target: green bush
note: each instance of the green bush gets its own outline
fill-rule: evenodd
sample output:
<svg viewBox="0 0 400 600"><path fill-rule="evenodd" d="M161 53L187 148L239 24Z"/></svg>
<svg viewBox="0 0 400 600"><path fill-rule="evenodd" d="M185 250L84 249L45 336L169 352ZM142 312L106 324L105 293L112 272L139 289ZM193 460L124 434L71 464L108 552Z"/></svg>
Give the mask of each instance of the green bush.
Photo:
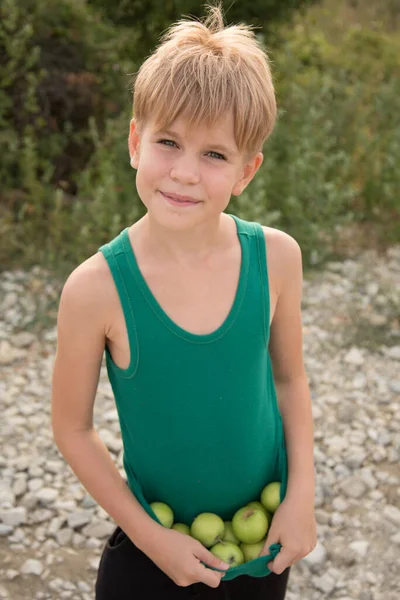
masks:
<svg viewBox="0 0 400 600"><path fill-rule="evenodd" d="M276 130L265 146L265 159L260 171L260 178L252 183L242 197L234 201L234 205L243 214L265 221L292 234L301 243L307 263L316 263L328 257L343 228L350 223L373 223L379 237L387 243L400 241L400 173L397 165L400 147L400 41L380 31L366 31L351 27L340 45L329 43L322 33L299 23L294 30L282 34L282 45L272 54L280 113Z"/></svg>
<svg viewBox="0 0 400 600"><path fill-rule="evenodd" d="M147 56L158 42L160 33L183 16L203 17L205 13L205 3L200 3L196 0L177 0L173 1L155 0L148 0L142 3L135 0L88 0L89 4L102 11L105 17L117 25L132 29L136 32L135 47L136 55L142 59ZM288 21L296 12L314 4L318 4L321 0L253 0L249 2L220 2L226 17L226 23L234 23L243 22L254 25L261 31L273 38L277 23ZM217 4L212 1L206 4Z"/></svg>
<svg viewBox="0 0 400 600"><path fill-rule="evenodd" d="M400 239L400 173L397 165L400 147L400 57L399 38L383 32L349 28L338 44L329 41L326 35L304 19L291 27L280 29L280 45L271 52L280 115L276 128L264 149L264 162L257 176L242 196L233 198L228 211L282 229L295 237L302 247L305 264L319 264L331 255L335 242L349 223L372 223L382 241L389 243ZM25 178L24 197L19 189L12 193L21 206L16 218L7 211L0 221L0 260L29 264L37 261L68 270L94 252L100 244L108 240L143 214L144 210L135 188L135 171L130 167L127 142L132 101L128 97L123 110L117 117L105 119L106 127L101 129L94 118L90 118L86 134L93 151L74 178L77 190L76 196L61 189L55 191L48 176L39 180L34 176L42 159L33 134L24 136L20 161Z"/></svg>
<svg viewBox="0 0 400 600"><path fill-rule="evenodd" d="M118 60L120 41L113 28L101 22L85 3L78 0L20 0L17 4L11 0L3 0L0 9L0 151L3 158L0 168L0 177L3 183L3 192L21 188L32 196L40 182L58 185L72 192L76 189L74 174L85 166L94 149L89 132L89 119L94 118L100 131L104 129L106 119L118 114L129 97L124 85ZM25 162L26 153L35 155L34 166ZM3 204L16 195L12 193L2 198Z"/></svg>

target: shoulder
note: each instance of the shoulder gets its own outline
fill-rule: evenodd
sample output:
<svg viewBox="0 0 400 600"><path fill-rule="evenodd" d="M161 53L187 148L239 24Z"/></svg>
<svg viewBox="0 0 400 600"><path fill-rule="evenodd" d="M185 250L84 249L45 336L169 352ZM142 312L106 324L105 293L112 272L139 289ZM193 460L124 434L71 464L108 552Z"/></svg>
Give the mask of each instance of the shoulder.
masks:
<svg viewBox="0 0 400 600"><path fill-rule="evenodd" d="M262 226L265 238L268 266L269 272L274 276L274 280L280 289L282 289L286 281L290 281L294 282L302 279L302 254L300 245L292 236L281 230L266 226Z"/></svg>
<svg viewBox="0 0 400 600"><path fill-rule="evenodd" d="M93 320L96 316L103 317L107 306L113 297L113 283L112 276L107 263L102 253L98 252L91 256L75 268L69 275L65 282L61 293L60 304L60 308L82 315L86 314Z"/></svg>

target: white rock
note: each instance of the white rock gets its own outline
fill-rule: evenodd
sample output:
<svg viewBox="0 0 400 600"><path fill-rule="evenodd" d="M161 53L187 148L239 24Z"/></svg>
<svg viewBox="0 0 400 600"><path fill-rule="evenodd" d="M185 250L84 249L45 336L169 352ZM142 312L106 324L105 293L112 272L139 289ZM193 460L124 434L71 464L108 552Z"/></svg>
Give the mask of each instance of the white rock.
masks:
<svg viewBox="0 0 400 600"><path fill-rule="evenodd" d="M26 522L27 518L27 511L25 507L16 507L9 509L4 509L0 510L0 519L4 524L9 526L14 527Z"/></svg>
<svg viewBox="0 0 400 600"><path fill-rule="evenodd" d="M352 347L348 353L344 356L344 361L345 363L359 366L363 364L365 360L363 355L359 348L353 347Z"/></svg>
<svg viewBox="0 0 400 600"><path fill-rule="evenodd" d="M68 526L73 529L75 529L84 525L91 522L92 518L92 514L90 512L82 510L83 511L77 511L72 513L68 515Z"/></svg>
<svg viewBox="0 0 400 600"><path fill-rule="evenodd" d="M97 572L98 570L100 559L100 557L96 558L89 559L88 564L90 569Z"/></svg>
<svg viewBox="0 0 400 600"><path fill-rule="evenodd" d="M12 508L15 504L15 495L9 484L4 481L0 481L0 508Z"/></svg>
<svg viewBox="0 0 400 600"><path fill-rule="evenodd" d="M361 557L364 558L366 555L368 551L369 545L370 545L368 541L363 540L359 540L350 543L349 546L353 551Z"/></svg>
<svg viewBox="0 0 400 600"><path fill-rule="evenodd" d="M366 490L366 486L364 482L361 478L355 476L349 478L342 483L340 487L344 494L349 497L354 498L361 498L365 494Z"/></svg>
<svg viewBox="0 0 400 600"><path fill-rule="evenodd" d="M12 343L15 347L22 348L29 346L34 343L37 339L35 335L29 332L20 332L20 333L13 335L11 339Z"/></svg>
<svg viewBox="0 0 400 600"><path fill-rule="evenodd" d="M383 512L383 516L389 520L392 523L398 527L400 527L400 509L395 506L391 505L388 505L384 507Z"/></svg>
<svg viewBox="0 0 400 600"><path fill-rule="evenodd" d="M11 581L15 579L19 574L19 573L17 570L13 569L8 569L6 572L7 579Z"/></svg>
<svg viewBox="0 0 400 600"><path fill-rule="evenodd" d="M8 535L13 531L13 527L9 525L5 525L4 523L0 523L0 537L3 537Z"/></svg>
<svg viewBox="0 0 400 600"><path fill-rule="evenodd" d="M102 522L104 521L98 522L94 521L83 528L82 533L83 534L88 537L100 538L101 539L109 536L114 531L115 527L114 523L108 522Z"/></svg>
<svg viewBox="0 0 400 600"><path fill-rule="evenodd" d="M397 533L390 537L390 541L394 544L398 546L400 546L400 532Z"/></svg>
<svg viewBox="0 0 400 600"><path fill-rule="evenodd" d="M312 570L317 571L321 569L321 567L325 564L327 556L326 550L318 539L316 546L313 551L306 556L302 559Z"/></svg>
<svg viewBox="0 0 400 600"><path fill-rule="evenodd" d="M314 586L325 594L330 594L335 588L335 581L332 576L327 573L326 573L320 577L316 578L313 579L313 584Z"/></svg>
<svg viewBox="0 0 400 600"><path fill-rule="evenodd" d="M70 543L72 536L73 532L72 529L68 528L64 528L60 530L55 534L55 538L58 544L62 546L64 546Z"/></svg>
<svg viewBox="0 0 400 600"><path fill-rule="evenodd" d="M40 576L42 574L43 570L43 566L41 562L37 560L33 559L27 559L21 567L20 572L23 574Z"/></svg>
<svg viewBox="0 0 400 600"><path fill-rule="evenodd" d="M56 498L58 497L59 493L57 489L44 487L36 491L36 496L38 500L41 504L46 505L53 503Z"/></svg>
<svg viewBox="0 0 400 600"><path fill-rule="evenodd" d="M12 489L14 493L17 498L26 493L27 489L27 483L25 478L18 477L14 482Z"/></svg>
<svg viewBox="0 0 400 600"><path fill-rule="evenodd" d="M385 355L390 358L396 360L400 360L400 345L396 346L393 346L389 348L385 348L384 351Z"/></svg>

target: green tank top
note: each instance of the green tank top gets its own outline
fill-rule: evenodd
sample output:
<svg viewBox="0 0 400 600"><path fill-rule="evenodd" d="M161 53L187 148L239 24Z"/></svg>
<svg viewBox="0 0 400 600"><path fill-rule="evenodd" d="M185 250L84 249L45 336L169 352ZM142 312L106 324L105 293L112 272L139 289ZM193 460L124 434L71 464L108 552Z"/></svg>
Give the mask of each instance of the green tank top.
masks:
<svg viewBox="0 0 400 600"><path fill-rule="evenodd" d="M287 480L287 459L282 421L278 406L268 345L270 312L268 276L264 232L258 223L245 221L233 215L228 215L235 220L241 247L241 270L234 301L226 319L214 332L203 335L191 334L171 320L154 297L139 268L126 228L110 242L99 248L108 263L120 300L126 324L130 348L130 365L124 370L115 364L106 344L105 350L107 372L113 391L120 424L123 447L123 463L129 488L149 515L159 523L149 504L154 501L164 502L172 508L175 522L190 524L200 512L214 512L227 521L241 507L254 500L259 500L263 487L273 481L281 481L281 501L286 494ZM224 581L245 573L259 578L270 573L267 567L268 557L264 556L230 569ZM279 552L280 544L271 545L271 559Z"/></svg>

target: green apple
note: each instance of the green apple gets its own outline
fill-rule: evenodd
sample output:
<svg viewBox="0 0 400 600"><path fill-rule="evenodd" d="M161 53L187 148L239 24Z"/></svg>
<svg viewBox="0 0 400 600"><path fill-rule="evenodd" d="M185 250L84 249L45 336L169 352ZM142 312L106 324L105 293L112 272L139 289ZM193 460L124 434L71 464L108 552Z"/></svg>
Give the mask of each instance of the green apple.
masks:
<svg viewBox="0 0 400 600"><path fill-rule="evenodd" d="M167 528L171 528L174 520L174 515L172 509L166 504L162 502L151 502L150 506L160 522L163 526Z"/></svg>
<svg viewBox="0 0 400 600"><path fill-rule="evenodd" d="M179 531L184 534L189 535L190 535L190 527L187 525L183 523L174 523L176 524L172 525L172 529Z"/></svg>
<svg viewBox="0 0 400 600"><path fill-rule="evenodd" d="M251 506L257 508L258 508L261 510L265 513L267 517L269 517L269 513L268 512L262 504L261 502L257 501L253 501L247 504L249 505L246 506ZM270 523L270 517L268 520L269 520Z"/></svg>
<svg viewBox="0 0 400 600"><path fill-rule="evenodd" d="M263 488L260 499L262 504L266 510L272 513L276 511L280 504L280 482L272 482Z"/></svg>
<svg viewBox="0 0 400 600"><path fill-rule="evenodd" d="M252 544L260 541L265 536L268 529L268 518L262 510L254 507L244 506L235 513L232 519L232 526L234 534L240 541L248 544Z"/></svg>
<svg viewBox="0 0 400 600"><path fill-rule="evenodd" d="M217 514L205 512L198 515L193 521L190 530L191 536L201 542L204 546L208 548L215 545L217 542L221 541L225 528L224 521Z"/></svg>
<svg viewBox="0 0 400 600"><path fill-rule="evenodd" d="M224 521L225 529L224 533L222 537L222 541L229 542L231 542L237 545L241 544L240 543L240 541L234 534L231 521Z"/></svg>
<svg viewBox="0 0 400 600"><path fill-rule="evenodd" d="M210 552L228 564L232 567L238 566L244 562L244 558L243 553L239 546L231 542L220 542L210 548Z"/></svg>
<svg viewBox="0 0 400 600"><path fill-rule="evenodd" d="M249 544L241 543L240 547L243 553L245 563L248 562L257 558L258 558L264 546L266 540L266 536L265 538L258 542L253 544Z"/></svg>

